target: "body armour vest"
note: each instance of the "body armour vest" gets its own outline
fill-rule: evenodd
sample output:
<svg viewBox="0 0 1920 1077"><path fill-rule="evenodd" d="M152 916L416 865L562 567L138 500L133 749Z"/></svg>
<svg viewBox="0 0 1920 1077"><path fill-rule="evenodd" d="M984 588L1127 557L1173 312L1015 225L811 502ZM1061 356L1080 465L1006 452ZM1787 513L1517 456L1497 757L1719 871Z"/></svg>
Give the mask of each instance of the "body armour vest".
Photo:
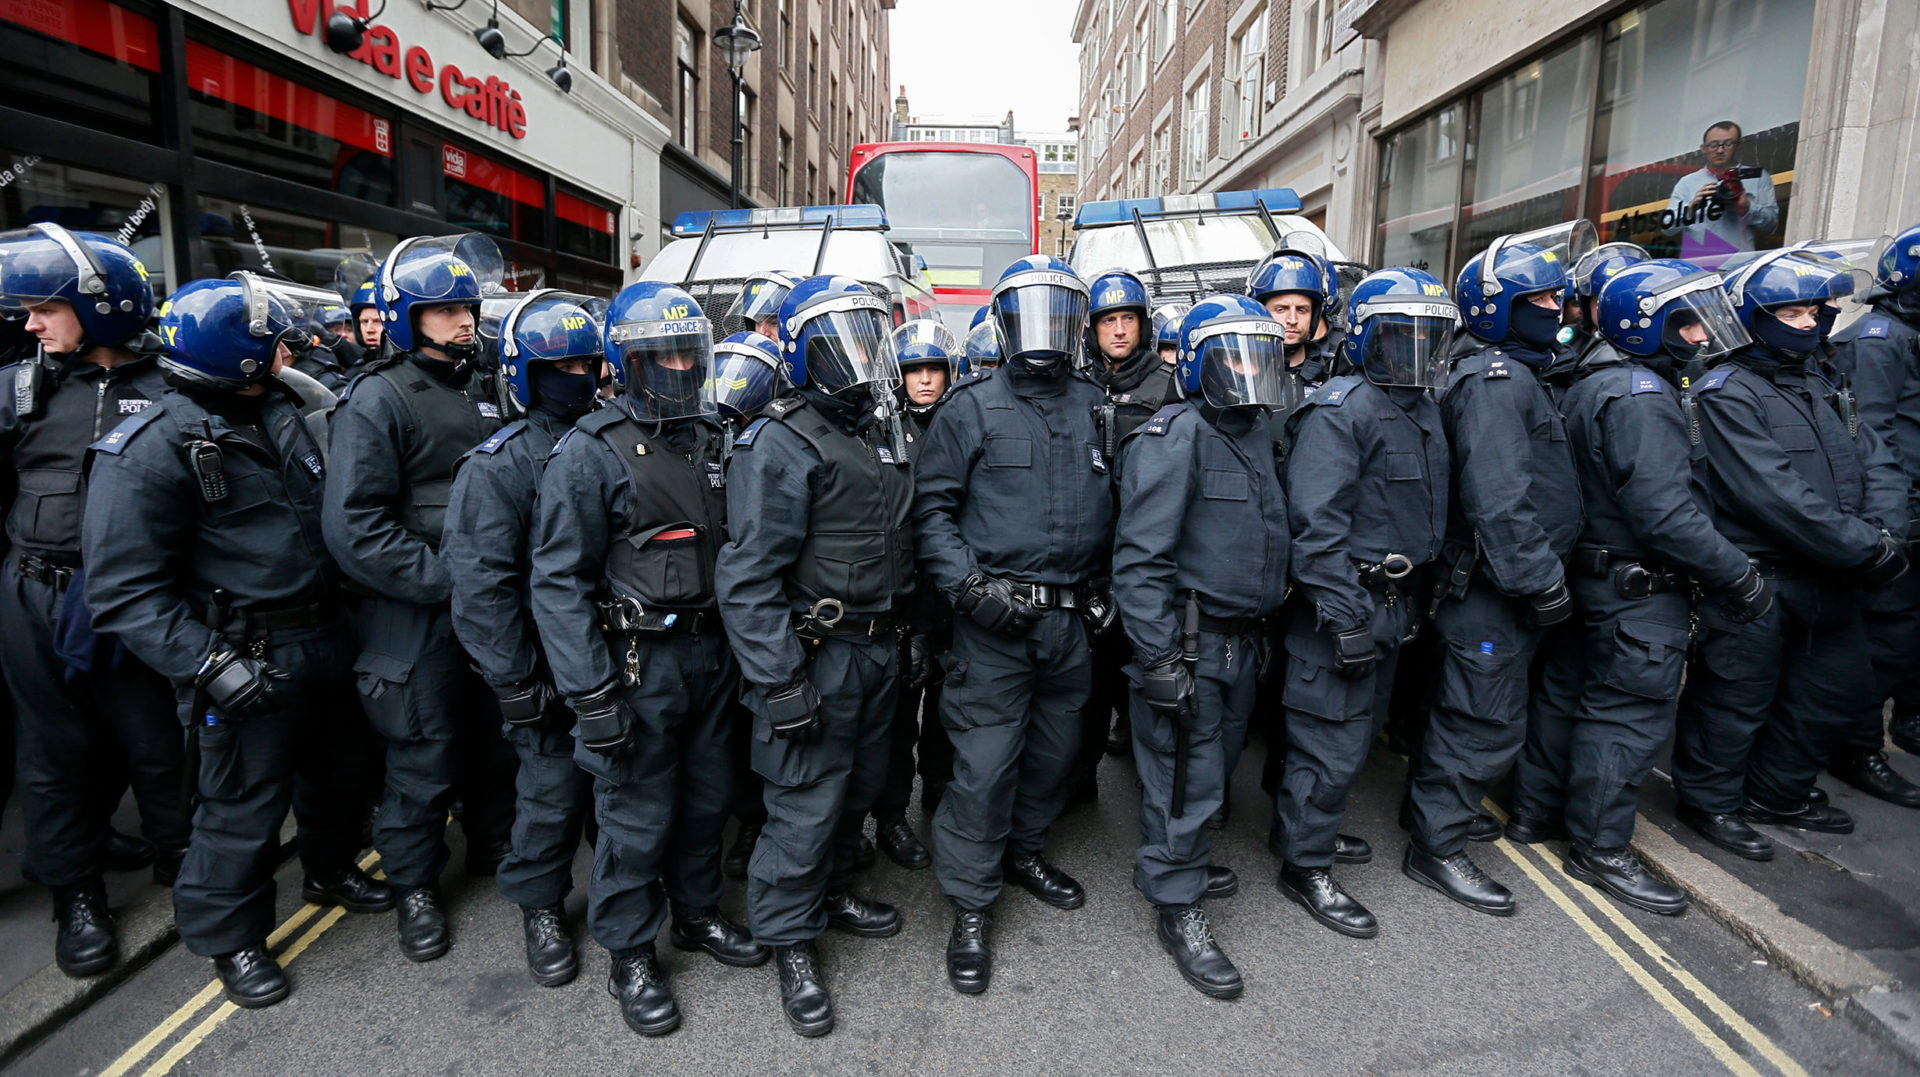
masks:
<svg viewBox="0 0 1920 1077"><path fill-rule="evenodd" d="M826 597L840 601L847 615L875 618L903 608L913 586L913 547L909 518L913 489L910 469L880 462L875 446L863 438L837 429L823 415L794 398L786 398L765 412L807 442L824 463L823 481L813 490L809 532L788 579L808 604Z"/></svg>
<svg viewBox="0 0 1920 1077"><path fill-rule="evenodd" d="M15 490L5 524L7 542L29 552L77 564L85 495L84 460L89 446L115 428L124 419L147 408L163 394L165 386L156 364L146 357L109 369L78 364L43 383L33 404L33 414L20 418L18 439L12 450Z"/></svg>
<svg viewBox="0 0 1920 1077"><path fill-rule="evenodd" d="M625 467L631 484L629 515L614 532L606 560L606 575L615 594L636 599L648 608L695 609L714 606L714 569L718 553L725 540L726 499L722 477L720 432L699 425L693 450L685 454L671 450L645 426L615 407L604 408L581 422L581 429L606 443Z"/></svg>
<svg viewBox="0 0 1920 1077"><path fill-rule="evenodd" d="M502 426L497 406L485 394L486 381L475 375L464 388L442 381L418 364L430 361L410 357L370 373L390 384L409 414L415 433L414 443L399 462L406 489L397 514L406 530L437 550L441 541L456 461Z"/></svg>

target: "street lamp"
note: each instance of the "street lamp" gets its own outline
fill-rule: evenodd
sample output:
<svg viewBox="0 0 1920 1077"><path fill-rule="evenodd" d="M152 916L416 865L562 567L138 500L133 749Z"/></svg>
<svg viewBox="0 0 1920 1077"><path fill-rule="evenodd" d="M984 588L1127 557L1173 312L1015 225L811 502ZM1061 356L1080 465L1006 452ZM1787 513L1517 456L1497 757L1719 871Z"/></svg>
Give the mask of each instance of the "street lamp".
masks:
<svg viewBox="0 0 1920 1077"><path fill-rule="evenodd" d="M734 0L733 23L714 32L715 42L724 52L733 81L731 159L731 208L741 208L741 179L743 135L741 104L745 63L750 55L763 47L760 35L745 23L742 7L743 0Z"/></svg>

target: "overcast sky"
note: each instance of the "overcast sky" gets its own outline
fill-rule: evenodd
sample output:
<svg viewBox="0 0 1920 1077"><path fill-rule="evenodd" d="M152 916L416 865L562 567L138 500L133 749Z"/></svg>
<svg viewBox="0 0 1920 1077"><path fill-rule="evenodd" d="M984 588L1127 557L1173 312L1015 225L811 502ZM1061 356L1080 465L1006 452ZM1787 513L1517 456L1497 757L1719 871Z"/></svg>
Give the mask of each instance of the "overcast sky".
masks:
<svg viewBox="0 0 1920 1077"><path fill-rule="evenodd" d="M890 17L892 87L888 91L889 100L904 83L912 113L923 121L1002 120L1009 109L1014 110L1017 133L1065 131L1067 118L1077 110L1078 51L1071 38L1075 0L899 0Z"/></svg>

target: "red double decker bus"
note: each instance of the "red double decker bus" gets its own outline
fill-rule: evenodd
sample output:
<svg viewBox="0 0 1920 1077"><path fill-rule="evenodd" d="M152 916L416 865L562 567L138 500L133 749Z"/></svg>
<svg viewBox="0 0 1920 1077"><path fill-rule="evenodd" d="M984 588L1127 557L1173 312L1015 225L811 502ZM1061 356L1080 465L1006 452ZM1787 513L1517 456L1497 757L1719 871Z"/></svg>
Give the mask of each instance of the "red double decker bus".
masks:
<svg viewBox="0 0 1920 1077"><path fill-rule="evenodd" d="M847 201L880 205L889 225L888 240L902 244L925 260L943 322L963 336L975 309L988 301L990 287L1013 260L1039 251L1037 167L1033 149L1020 145L947 142L891 142L858 145L853 149L847 185Z"/></svg>

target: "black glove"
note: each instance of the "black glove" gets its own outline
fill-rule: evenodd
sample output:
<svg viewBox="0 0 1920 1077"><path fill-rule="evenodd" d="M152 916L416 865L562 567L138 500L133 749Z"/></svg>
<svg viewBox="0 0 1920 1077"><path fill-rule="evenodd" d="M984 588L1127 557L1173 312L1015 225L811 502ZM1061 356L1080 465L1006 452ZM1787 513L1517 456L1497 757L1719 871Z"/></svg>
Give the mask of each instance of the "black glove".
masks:
<svg viewBox="0 0 1920 1077"><path fill-rule="evenodd" d="M809 681L803 677L787 685L765 690L765 708L774 736L802 743L813 743L818 740L822 725L818 714L819 696Z"/></svg>
<svg viewBox="0 0 1920 1077"><path fill-rule="evenodd" d="M543 680L533 679L513 684L492 686L498 699L503 720L510 726L517 728L539 727L555 696L553 688Z"/></svg>
<svg viewBox="0 0 1920 1077"><path fill-rule="evenodd" d="M1537 627L1544 628L1567 620L1572 614L1572 598L1563 577L1544 591L1528 596L1527 600L1531 608L1533 624Z"/></svg>
<svg viewBox="0 0 1920 1077"><path fill-rule="evenodd" d="M1773 606L1773 595L1754 565L1750 561L1748 570L1739 580L1723 591L1720 601L1722 613L1732 623L1742 625L1750 623L1765 615Z"/></svg>
<svg viewBox="0 0 1920 1077"><path fill-rule="evenodd" d="M578 721L578 735L581 745L598 755L615 756L625 753L633 747L632 730L632 715L616 684L611 683L596 691L569 701Z"/></svg>
<svg viewBox="0 0 1920 1077"><path fill-rule="evenodd" d="M977 624L990 631L1011 638L1023 638L1038 618L1037 611L1014 594L1012 581L976 574L968 578L955 608L958 612L968 616Z"/></svg>
<svg viewBox="0 0 1920 1077"><path fill-rule="evenodd" d="M1355 679L1364 678L1373 672L1376 661L1376 652L1370 628L1362 627L1333 634L1335 648L1333 671L1340 676Z"/></svg>
<svg viewBox="0 0 1920 1077"><path fill-rule="evenodd" d="M1190 723L1195 715L1195 683L1188 665L1176 655L1142 669L1140 689L1141 697L1153 710L1183 725Z"/></svg>
<svg viewBox="0 0 1920 1077"><path fill-rule="evenodd" d="M907 637L905 649L906 659L906 682L909 689L916 690L924 689L934 678L934 665L931 641L927 635L916 633Z"/></svg>
<svg viewBox="0 0 1920 1077"><path fill-rule="evenodd" d="M1908 567L1908 559L1904 543L1883 531L1875 554L1859 569L1859 580L1862 587L1871 590L1878 590L1887 587L1904 575Z"/></svg>
<svg viewBox="0 0 1920 1077"><path fill-rule="evenodd" d="M209 703L228 717L234 719L258 718L282 709L285 704L278 698L291 680L289 675L264 660L252 658L220 642L207 657L195 678L195 683L204 693Z"/></svg>

